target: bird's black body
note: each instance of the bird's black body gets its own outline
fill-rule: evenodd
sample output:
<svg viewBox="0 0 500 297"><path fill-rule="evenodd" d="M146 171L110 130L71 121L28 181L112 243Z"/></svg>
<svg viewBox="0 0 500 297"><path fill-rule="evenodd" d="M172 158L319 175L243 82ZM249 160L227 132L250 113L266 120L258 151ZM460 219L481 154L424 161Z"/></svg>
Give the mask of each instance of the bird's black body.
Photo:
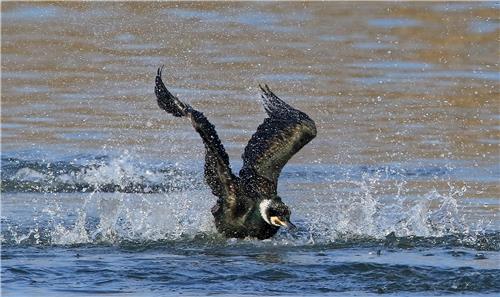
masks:
<svg viewBox="0 0 500 297"><path fill-rule="evenodd" d="M239 173L239 177L234 175L230 167L228 156L213 126L202 113L181 101L170 93L161 80L162 68L159 68L156 76L155 91L159 107L177 117L186 117L190 118L194 128L200 134L205 146L205 180L218 200L212 210L217 230L227 237L243 238L248 237L263 239L272 237L278 230L280 226L292 225L289 221L290 212L277 193L277 181L282 168L295 153L316 136L316 128L314 122L304 113L292 107L274 95L267 86L261 87L264 106L268 116L258 128L245 149L243 156L243 166Z"/></svg>

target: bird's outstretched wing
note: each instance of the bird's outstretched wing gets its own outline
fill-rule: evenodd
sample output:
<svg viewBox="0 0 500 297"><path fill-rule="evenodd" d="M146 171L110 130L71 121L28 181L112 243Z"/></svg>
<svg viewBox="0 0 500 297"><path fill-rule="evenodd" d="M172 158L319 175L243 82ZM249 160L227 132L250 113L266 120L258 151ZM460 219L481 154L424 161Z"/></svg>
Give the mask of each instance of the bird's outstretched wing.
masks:
<svg viewBox="0 0 500 297"><path fill-rule="evenodd" d="M266 86L260 86L262 93L263 105L269 117L258 127L256 132L249 141L242 156L243 160L243 166L240 172L240 177L244 182L247 190L255 191L261 195L270 195L275 196L277 189L277 182L282 169L289 159L316 136L316 127L314 121L307 115L289 105L279 98Z"/></svg>
<svg viewBox="0 0 500 297"><path fill-rule="evenodd" d="M206 117L201 113L171 94L165 86L161 78L163 67L158 69L155 82L155 92L158 104L160 108L177 117L189 117L193 126L201 137L205 146L206 153L205 158L205 180L212 190L213 194L220 198L219 202L225 202L231 208L236 208L236 195L237 177L232 174L229 162L229 158L216 132L214 125L210 123Z"/></svg>
<svg viewBox="0 0 500 297"><path fill-rule="evenodd" d="M159 107L169 113L177 117L187 116L187 111L190 106L182 102L178 98L171 94L165 86L162 80L162 73L164 66L158 67L157 74L155 80L155 94L157 98L157 102Z"/></svg>

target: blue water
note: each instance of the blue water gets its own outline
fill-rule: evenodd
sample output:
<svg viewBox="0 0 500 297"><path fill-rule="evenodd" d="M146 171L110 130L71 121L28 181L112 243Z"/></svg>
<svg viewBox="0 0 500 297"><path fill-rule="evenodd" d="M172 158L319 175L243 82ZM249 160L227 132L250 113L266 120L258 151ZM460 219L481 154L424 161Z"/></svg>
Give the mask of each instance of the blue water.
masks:
<svg viewBox="0 0 500 297"><path fill-rule="evenodd" d="M418 203L409 209L401 208L410 198L374 205L369 188L363 189L357 206L344 208L341 204L325 213L324 205L294 204L294 220L299 227L294 233L282 231L275 237L266 241L225 239L215 232L208 209L214 200L200 180L201 167L132 159L128 156L103 156L77 155L54 161L2 157L2 289L5 296L48 294L52 295L121 294L141 295L172 294L202 295L209 294L315 295L348 294L360 295L390 293L409 296L413 294L488 293L498 292L500 281L498 262L500 247L500 232L486 229L485 225L468 228L456 209L456 195L434 197L426 202L441 204L437 210L427 209L420 213L413 212L427 205ZM360 166L347 167L290 166L282 175L283 184L350 182L354 188L364 181L376 179L380 181L441 179L460 176L458 170L436 166L428 167L407 167L389 165L382 167ZM344 216L354 216L361 211L373 225L363 230ZM350 194L356 196L359 188Z"/></svg>

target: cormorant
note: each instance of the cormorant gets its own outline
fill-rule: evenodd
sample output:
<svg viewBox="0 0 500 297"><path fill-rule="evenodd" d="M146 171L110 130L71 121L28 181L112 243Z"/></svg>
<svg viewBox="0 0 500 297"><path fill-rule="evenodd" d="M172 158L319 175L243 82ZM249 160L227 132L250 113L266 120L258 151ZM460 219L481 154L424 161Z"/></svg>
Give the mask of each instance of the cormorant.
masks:
<svg viewBox="0 0 500 297"><path fill-rule="evenodd" d="M271 238L278 230L280 226L291 228L296 228L290 221L291 211L282 201L277 194L277 186L278 178L282 169L289 159L316 136L316 127L314 121L306 114L290 106L275 95L267 85L259 86L262 92L263 105L268 116L258 128L256 132L251 138L242 155L243 166L239 173L239 177L233 174L229 162L229 158L213 126L203 114L171 94L165 86L162 80L163 66L158 69L155 84L155 92L158 104L160 108L177 117L186 117L190 119L193 126L202 138L205 148L205 154L204 177L212 192L218 199L216 204L211 211L214 217L217 230L228 238L240 238L251 237L261 239Z"/></svg>

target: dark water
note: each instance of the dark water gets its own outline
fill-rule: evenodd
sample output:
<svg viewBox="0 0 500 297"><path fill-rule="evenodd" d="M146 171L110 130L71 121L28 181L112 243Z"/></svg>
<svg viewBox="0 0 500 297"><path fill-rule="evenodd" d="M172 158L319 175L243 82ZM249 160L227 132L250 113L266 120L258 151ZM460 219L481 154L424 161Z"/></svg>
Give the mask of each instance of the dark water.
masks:
<svg viewBox="0 0 500 297"><path fill-rule="evenodd" d="M423 296L446 295L475 296L500 294L500 155L499 64L499 6L497 2L441 3L204 3L2 3L1 292L3 296L165 296L169 295L300 296ZM175 93L205 113L215 125L229 153L234 172L241 166L240 153L265 115L258 103L257 83L267 82L279 96L308 113L317 123L319 136L291 160L280 177L279 193L292 209L292 219L299 228L295 233L281 232L267 241L225 239L216 233L209 210L216 200L202 180L203 150L201 141L186 121L168 116L157 108L152 88L157 66L166 64L165 80Z"/></svg>

